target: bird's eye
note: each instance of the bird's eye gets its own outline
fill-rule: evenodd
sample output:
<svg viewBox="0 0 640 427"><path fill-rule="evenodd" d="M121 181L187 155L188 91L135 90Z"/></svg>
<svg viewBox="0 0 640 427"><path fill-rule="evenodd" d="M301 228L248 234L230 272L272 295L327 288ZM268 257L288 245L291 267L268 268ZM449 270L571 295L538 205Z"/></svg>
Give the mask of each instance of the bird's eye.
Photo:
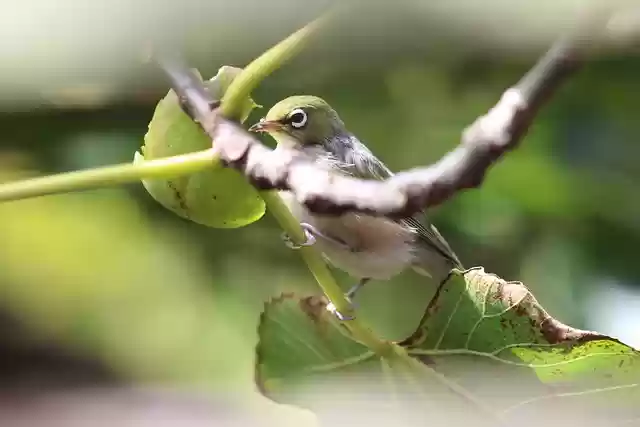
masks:
<svg viewBox="0 0 640 427"><path fill-rule="evenodd" d="M303 128L306 124L308 119L307 115L305 111L301 109L294 109L288 116L287 122L293 127L297 129Z"/></svg>

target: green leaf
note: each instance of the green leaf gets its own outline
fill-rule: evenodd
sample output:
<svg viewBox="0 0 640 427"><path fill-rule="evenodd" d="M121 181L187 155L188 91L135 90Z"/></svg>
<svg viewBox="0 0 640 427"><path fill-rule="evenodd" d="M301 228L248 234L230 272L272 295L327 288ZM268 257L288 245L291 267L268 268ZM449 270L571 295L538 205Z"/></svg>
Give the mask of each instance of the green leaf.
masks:
<svg viewBox="0 0 640 427"><path fill-rule="evenodd" d="M574 406L591 422L601 416L609 420L612 410L621 421L640 416L637 400L640 396L640 353L629 346L599 333L572 328L551 317L540 305L526 287L520 282L507 282L494 275L485 273L482 268L474 268L464 273L456 272L438 290L415 333L400 344L407 347L410 354L430 363L432 367L482 400L498 414L517 417L523 414L549 414L554 410L566 411Z"/></svg>
<svg viewBox="0 0 640 427"><path fill-rule="evenodd" d="M172 179L143 180L143 184L152 197L168 209L182 217L203 225L218 228L237 228L253 223L262 217L265 211L265 203L257 192L239 172L229 168L213 168L210 170ZM158 104L149 126L141 152L135 154L134 162L161 158L209 149L212 143L199 126L190 119L181 109L177 97L171 90ZM230 84L242 70L234 67L225 66L206 84L214 99L220 99ZM245 121L253 109L259 107L252 99L248 97L241 102L241 121Z"/></svg>
<svg viewBox="0 0 640 427"><path fill-rule="evenodd" d="M260 342L257 349L258 381L264 391L268 394L277 394L283 383L294 383L301 377L318 375L324 372L358 364L374 358L374 353L363 345L353 340L341 324L333 319L326 309L327 300L323 297L297 297L293 294L284 294L266 303L259 327Z"/></svg>
<svg viewBox="0 0 640 427"><path fill-rule="evenodd" d="M380 358L365 346L353 340L341 323L326 310L327 302L325 297L314 296L300 297L289 292L267 302L259 326L259 343L257 348L256 381L261 391L273 400L314 410L320 416L338 410L351 410L357 406L363 410L373 404L382 417L392 417L409 412L424 414L435 411L440 407L458 408L458 412L466 417L481 411L465 394L451 388L447 381L435 375L431 369L409 358L395 357Z"/></svg>

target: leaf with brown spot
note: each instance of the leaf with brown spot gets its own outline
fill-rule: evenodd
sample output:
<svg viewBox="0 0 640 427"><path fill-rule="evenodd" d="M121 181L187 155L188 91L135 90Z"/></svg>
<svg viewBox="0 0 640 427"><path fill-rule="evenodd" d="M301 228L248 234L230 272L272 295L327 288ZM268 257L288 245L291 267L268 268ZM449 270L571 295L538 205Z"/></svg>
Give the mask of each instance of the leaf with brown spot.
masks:
<svg viewBox="0 0 640 427"><path fill-rule="evenodd" d="M591 421L599 417L613 423L618 416L621 421L640 417L640 407L636 404L640 395L640 352L612 338L595 332L576 329L562 323L549 315L525 286L519 282L508 282L478 267L462 272L454 273L437 291L416 331L400 344L419 359L429 356L434 368L486 402L495 412L518 418L525 413L531 418L575 410L578 417Z"/></svg>
<svg viewBox="0 0 640 427"><path fill-rule="evenodd" d="M239 172L230 168L216 168L177 178L144 180L143 185L152 197L166 208L184 218L197 223L216 228L235 228L244 226L256 221L262 217L265 211L265 204L258 193ZM211 141L197 124L182 111L175 92L171 91L158 103L145 138L145 143L140 152L135 153L134 162L162 158L204 150L210 148ZM211 80L204 83L215 99L220 99L227 88L242 69L224 65ZM241 121L245 120L253 109L257 106L250 97L244 101Z"/></svg>
<svg viewBox="0 0 640 427"><path fill-rule="evenodd" d="M373 358L374 354L365 346L353 340L343 328L326 309L326 298L318 296L301 297L288 293L268 301L262 314L258 331L260 340L257 349L257 376L260 387L268 395L275 397L278 393L278 385L303 377L312 376L316 373L333 370L345 365L353 364Z"/></svg>
<svg viewBox="0 0 640 427"><path fill-rule="evenodd" d="M267 302L260 319L256 366L256 381L260 390L269 398L282 403L293 404L313 410L324 419L329 412L352 411L356 405L360 408L371 408L391 422L400 414L420 413L420 419L445 407L452 408L453 420L461 421L477 413L466 397L451 389L424 366L417 363L412 368L395 360L380 358L365 346L353 340L346 330L326 309L327 301L324 296L298 296L288 292Z"/></svg>

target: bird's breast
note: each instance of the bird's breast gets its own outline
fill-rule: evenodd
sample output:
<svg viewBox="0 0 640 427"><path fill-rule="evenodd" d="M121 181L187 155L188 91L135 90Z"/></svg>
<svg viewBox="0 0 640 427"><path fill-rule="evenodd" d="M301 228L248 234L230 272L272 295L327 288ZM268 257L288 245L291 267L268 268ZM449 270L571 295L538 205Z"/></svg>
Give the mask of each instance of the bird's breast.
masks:
<svg viewBox="0 0 640 427"><path fill-rule="evenodd" d="M330 263L355 277L385 280L397 275L414 260L415 235L413 231L396 222L383 218L349 213L339 217L331 216L321 216L310 213L306 208L296 201L293 195L288 192L282 192L281 196L299 222L307 222L324 235L342 241L346 245L341 245L326 239L317 238L318 247Z"/></svg>

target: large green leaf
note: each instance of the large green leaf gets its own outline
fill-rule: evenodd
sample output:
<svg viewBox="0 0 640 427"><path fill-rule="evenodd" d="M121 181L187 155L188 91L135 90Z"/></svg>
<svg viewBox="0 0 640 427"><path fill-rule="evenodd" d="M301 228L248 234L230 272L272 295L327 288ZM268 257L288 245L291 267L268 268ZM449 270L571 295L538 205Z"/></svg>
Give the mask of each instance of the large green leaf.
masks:
<svg viewBox="0 0 640 427"><path fill-rule="evenodd" d="M357 416L361 423L382 421L388 415L397 422L399 416L408 416L408 425L421 425L427 417L434 425L453 425L461 422L491 425L517 424L522 425L558 425L567 420L582 425L628 425L639 417L640 354L634 349L614 339L598 333L572 328L551 317L540 305L524 285L518 282L507 282L478 268L456 273L440 286L415 333L399 343L426 370L378 357L363 345L353 340L344 327L326 312L326 299L319 297L298 297L288 293L268 302L261 318L256 372L258 383L263 393L275 400L312 409L322 417L336 416L343 423L346 416Z"/></svg>
<svg viewBox="0 0 640 427"><path fill-rule="evenodd" d="M483 411L465 393L461 393L446 380L435 374L429 367L413 361L409 358L381 358L359 342L354 341L341 323L326 310L327 298L313 296L301 297L291 294L284 294L266 303L260 322L256 367L256 379L259 387L265 395L279 402L298 405L313 410L324 419L340 416L346 411L360 410L364 414L373 403L377 412L376 422L396 420L400 414L416 416L421 419L427 414L437 412L438 408L456 408L448 419L462 421Z"/></svg>
<svg viewBox="0 0 640 427"><path fill-rule="evenodd" d="M640 352L616 340L599 333L572 328L551 317L522 283L505 281L494 275L485 273L481 267L455 274L441 286L428 308L419 327L413 335L402 343L415 357L429 362L432 367L482 400L498 414L508 417L519 418L523 413L556 416L556 412L566 414L569 408L577 410L573 421L583 418L590 421L624 422L640 417Z"/></svg>
<svg viewBox="0 0 640 427"><path fill-rule="evenodd" d="M265 211L265 204L255 189L249 185L242 175L231 168L218 168L186 176L170 179L144 180L143 184L152 197L168 209L182 217L207 226L218 228L234 228L247 225L261 218ZM199 126L192 121L182 110L175 93L171 90L158 104L150 124L141 153L136 153L134 161L156 159L208 149L212 143ZM206 84L214 99L220 99L225 91L242 69L225 66ZM246 120L252 110L257 106L250 97L243 102L241 121Z"/></svg>
<svg viewBox="0 0 640 427"><path fill-rule="evenodd" d="M326 302L321 297L297 297L293 294L284 294L266 303L259 328L260 342L258 348L258 379L264 391L276 394L282 382L295 382L303 375L312 375L333 370L337 368L356 365L361 362L370 361L375 355L367 347L353 340L343 326L329 317L325 312Z"/></svg>

